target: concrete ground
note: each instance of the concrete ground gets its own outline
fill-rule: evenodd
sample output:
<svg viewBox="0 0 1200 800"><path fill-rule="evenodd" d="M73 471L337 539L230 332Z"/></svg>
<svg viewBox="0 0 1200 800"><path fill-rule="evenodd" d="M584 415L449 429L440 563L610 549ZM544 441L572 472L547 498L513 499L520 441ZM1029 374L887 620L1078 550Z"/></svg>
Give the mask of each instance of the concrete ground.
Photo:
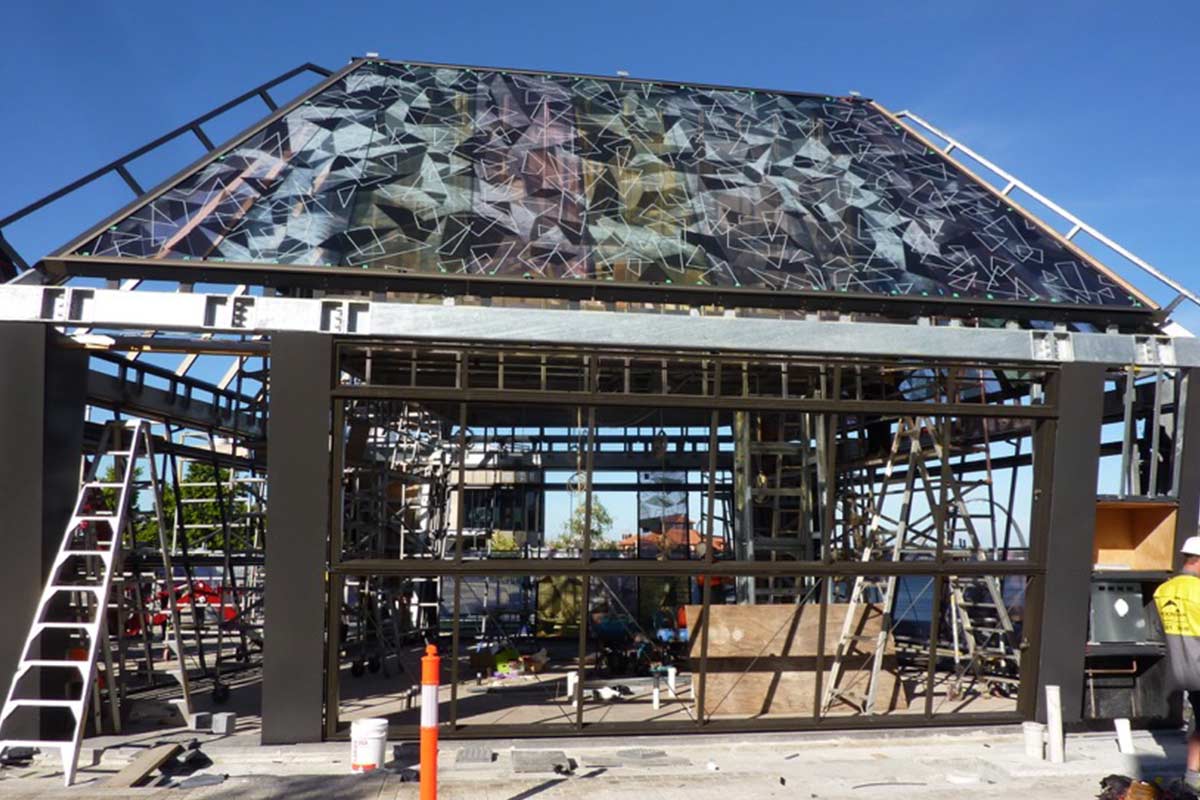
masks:
<svg viewBox="0 0 1200 800"><path fill-rule="evenodd" d="M1066 764L1056 765L1026 757L1019 727L1000 728L829 734L756 734L750 735L443 742L439 759L440 797L479 800L514 800L586 797L590 800L669 798L739 800L746 798L963 798L1095 798L1101 778L1110 773L1176 777L1182 772L1183 740L1181 733L1135 733L1136 755L1122 757L1111 734L1090 734L1069 737ZM56 756L39 757L27 767L0 769L0 797L10 800L45 797L216 798L319 800L342 798L381 800L417 797L416 748L410 743L389 743L389 757L397 756L384 771L368 775L349 774L349 744L345 742L289 746L259 746L245 735L222 737L182 732L128 737L84 751L77 786L64 790ZM194 736L213 763L195 775L228 775L221 784L197 788L175 787L178 780L144 789L106 789L103 782L144 748L168 739L188 740ZM555 772L554 763L568 762L569 773Z"/></svg>

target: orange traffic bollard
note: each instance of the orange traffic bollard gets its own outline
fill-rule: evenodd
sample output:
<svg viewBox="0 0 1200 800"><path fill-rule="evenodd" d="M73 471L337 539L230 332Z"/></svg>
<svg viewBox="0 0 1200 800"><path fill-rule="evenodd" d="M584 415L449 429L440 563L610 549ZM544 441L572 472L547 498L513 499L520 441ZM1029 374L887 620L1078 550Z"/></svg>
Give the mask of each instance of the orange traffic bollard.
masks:
<svg viewBox="0 0 1200 800"><path fill-rule="evenodd" d="M422 680L420 738L420 800L437 800L438 717L438 694L440 670L440 660L436 646L431 644L426 646L426 654L421 658L422 670Z"/></svg>

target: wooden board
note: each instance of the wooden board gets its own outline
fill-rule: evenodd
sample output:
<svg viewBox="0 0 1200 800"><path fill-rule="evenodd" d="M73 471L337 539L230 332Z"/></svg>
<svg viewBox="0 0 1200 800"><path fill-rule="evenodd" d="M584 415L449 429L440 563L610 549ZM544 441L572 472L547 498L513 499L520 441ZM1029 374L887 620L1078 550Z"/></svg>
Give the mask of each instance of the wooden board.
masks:
<svg viewBox="0 0 1200 800"><path fill-rule="evenodd" d="M1097 507L1093 555L1093 564L1111 567L1120 567L1132 570L1170 570L1173 564L1175 524L1177 512L1174 504L1160 503L1101 501Z"/></svg>
<svg viewBox="0 0 1200 800"><path fill-rule="evenodd" d="M155 746L140 753L127 765L117 773L106 781L105 786L115 788L127 788L137 786L146 780L152 772L183 751L183 746L177 743Z"/></svg>
<svg viewBox="0 0 1200 800"><path fill-rule="evenodd" d="M709 630L705 713L717 715L811 715L814 709L820 609L815 605L712 605ZM889 635L885 645L885 653L874 708L875 714L907 708L908 694L898 677L894 643ZM871 665L871 642L854 643L844 663L845 675L838 685L851 688L858 694L865 693ZM828 686L829 672L849 606L845 604L829 604L825 635L825 663L823 687ZM852 631L859 635L876 635L883 620L876 606L860 605ZM687 620L693 621L689 633L692 669L699 670L699 606L686 606ZM857 713L854 707L838 701L830 710L836 714Z"/></svg>

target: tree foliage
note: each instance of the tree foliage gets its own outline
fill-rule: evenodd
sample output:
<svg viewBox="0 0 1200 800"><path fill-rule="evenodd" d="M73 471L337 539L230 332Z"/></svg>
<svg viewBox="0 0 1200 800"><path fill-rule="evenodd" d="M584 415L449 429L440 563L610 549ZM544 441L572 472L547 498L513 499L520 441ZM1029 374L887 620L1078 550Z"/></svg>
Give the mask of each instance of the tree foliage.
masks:
<svg viewBox="0 0 1200 800"><path fill-rule="evenodd" d="M570 516L563 524L560 535L551 542L551 546L558 549L582 549L585 529L589 527L586 523L586 505L581 503L574 508ZM613 523L610 513L600 501L593 496L592 501L590 533L592 549L599 550L612 549L616 548L616 542L605 538Z"/></svg>
<svg viewBox="0 0 1200 800"><path fill-rule="evenodd" d="M171 544L175 529L185 532L188 549L218 550L223 548L222 516L215 483L218 473L230 527L231 549L247 549L249 536L236 516L250 498L248 490L240 489L236 497L229 497L229 471L200 462L191 461L185 470L178 502L175 487L166 483L162 490L162 511L166 529L166 541ZM159 546L158 525L151 498L145 497L141 487L134 487L131 507L140 512L134 523L134 535L138 546ZM121 483L124 477L115 465L110 465L99 479L107 483ZM101 491L106 508L115 510L120 489L106 488ZM142 468L136 468L135 480L142 480ZM178 526L178 516L181 511L183 526Z"/></svg>

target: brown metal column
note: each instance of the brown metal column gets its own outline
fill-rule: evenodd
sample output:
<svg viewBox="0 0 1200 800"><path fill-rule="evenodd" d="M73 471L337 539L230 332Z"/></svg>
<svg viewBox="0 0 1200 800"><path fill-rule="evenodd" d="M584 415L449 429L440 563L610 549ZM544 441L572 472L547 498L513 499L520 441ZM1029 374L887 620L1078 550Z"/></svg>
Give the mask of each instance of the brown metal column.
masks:
<svg viewBox="0 0 1200 800"><path fill-rule="evenodd" d="M1067 724L1082 720L1085 649L1087 639L1101 433L1105 367L1097 364L1067 364L1051 379L1047 395L1060 411L1052 442L1048 436L1034 456L1036 461L1050 459L1049 469L1038 469L1032 508L1034 553L1044 553L1046 569L1043 591L1036 592L1042 601L1037 694L1037 718L1045 722L1044 686L1061 686L1064 720Z"/></svg>
<svg viewBox="0 0 1200 800"><path fill-rule="evenodd" d="M0 688L6 693L51 564L69 518L79 485L88 358L85 351L55 346L60 339L50 327L38 324L4 323L0 325L0 372L7 377L0 381L0 517L0 545L5 555L0 561L0 607L5 609L6 624L0 626ZM4 728L5 735L38 737L39 731Z"/></svg>
<svg viewBox="0 0 1200 800"><path fill-rule="evenodd" d="M1183 424L1175 456L1178 466L1178 510L1175 536L1177 557L1179 548L1186 538L1200 534L1200 368L1183 370L1182 408L1176 412L1176 430Z"/></svg>
<svg viewBox="0 0 1200 800"><path fill-rule="evenodd" d="M333 375L333 345L329 336L307 333L283 333L272 336L268 436L268 496L270 504L266 540L262 709L262 743L275 744L321 741L324 692L327 542L330 501L330 392Z"/></svg>

